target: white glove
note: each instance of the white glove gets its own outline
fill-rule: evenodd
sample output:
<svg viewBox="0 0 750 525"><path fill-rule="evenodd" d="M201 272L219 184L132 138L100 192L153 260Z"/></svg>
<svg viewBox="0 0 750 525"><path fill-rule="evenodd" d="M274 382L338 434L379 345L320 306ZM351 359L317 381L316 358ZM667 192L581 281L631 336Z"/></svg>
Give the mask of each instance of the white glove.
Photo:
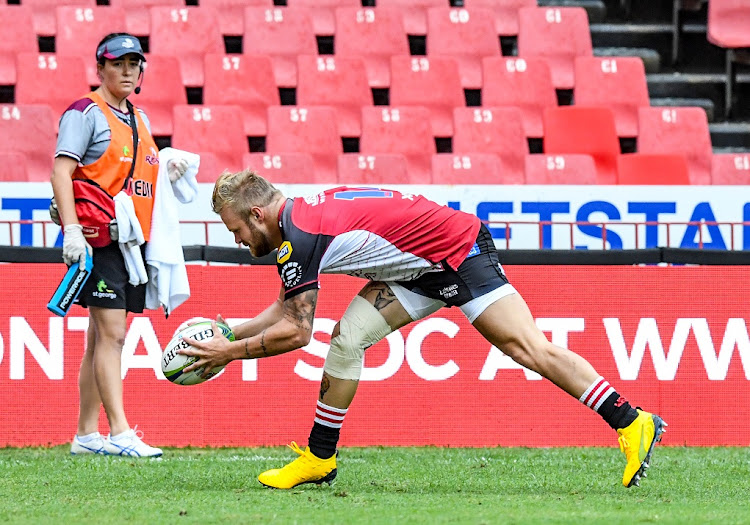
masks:
<svg viewBox="0 0 750 525"><path fill-rule="evenodd" d="M188 163L185 159L179 158L181 159L173 159L169 160L167 166L167 170L170 182L174 183L186 174L188 167Z"/></svg>
<svg viewBox="0 0 750 525"><path fill-rule="evenodd" d="M93 255L93 249L87 242L82 232L83 228L80 224L70 224L64 227L63 248L63 260L69 266L75 262L79 262L79 269L85 269L85 254Z"/></svg>

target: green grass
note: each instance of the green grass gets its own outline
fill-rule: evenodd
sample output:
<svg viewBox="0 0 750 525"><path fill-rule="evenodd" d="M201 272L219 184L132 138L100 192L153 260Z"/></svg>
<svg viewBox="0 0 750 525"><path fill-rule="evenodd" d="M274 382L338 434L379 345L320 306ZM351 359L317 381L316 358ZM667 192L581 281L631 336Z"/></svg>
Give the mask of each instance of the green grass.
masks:
<svg viewBox="0 0 750 525"><path fill-rule="evenodd" d="M434 523L622 523L645 522L676 523L750 523L750 448L656 448L649 475L639 488L625 489L620 483L624 458L617 449L593 448L532 449L518 448L470 449L418 448L344 448L339 458L339 476L333 486L303 486L286 492L262 488L255 478L263 470L283 465L294 454L283 448L223 449L168 449L163 460L139 460L105 457L70 457L67 447L35 449L0 449L0 523L63 523L67 524L146 523L276 523L385 524Z"/></svg>

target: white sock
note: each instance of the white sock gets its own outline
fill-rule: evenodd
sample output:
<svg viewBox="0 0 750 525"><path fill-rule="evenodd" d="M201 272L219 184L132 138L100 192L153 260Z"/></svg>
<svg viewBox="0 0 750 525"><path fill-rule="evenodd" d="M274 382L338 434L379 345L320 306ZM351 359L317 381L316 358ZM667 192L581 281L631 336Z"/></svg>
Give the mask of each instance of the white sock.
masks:
<svg viewBox="0 0 750 525"><path fill-rule="evenodd" d="M79 441L83 443L89 442L99 437L99 433L98 432L94 432L83 436L77 435L78 442Z"/></svg>

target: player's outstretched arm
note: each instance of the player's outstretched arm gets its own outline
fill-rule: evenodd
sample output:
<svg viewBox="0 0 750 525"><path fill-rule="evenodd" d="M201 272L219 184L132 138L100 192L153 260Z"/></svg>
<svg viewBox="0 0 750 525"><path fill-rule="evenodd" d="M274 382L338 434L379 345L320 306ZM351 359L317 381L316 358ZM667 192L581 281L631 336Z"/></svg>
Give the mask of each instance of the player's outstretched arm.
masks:
<svg viewBox="0 0 750 525"><path fill-rule="evenodd" d="M283 301L282 318L275 324L264 330L258 335L247 340L246 353L244 357L253 359L281 354L307 345L312 337L314 316L317 303L318 290L314 289L303 292Z"/></svg>
<svg viewBox="0 0 750 525"><path fill-rule="evenodd" d="M306 291L284 301L282 308L282 317L274 324L262 330L260 334L232 342L220 335L203 342L191 339L189 348L181 349L178 353L199 358L193 364L185 368L185 373L204 366L207 371L219 366L224 366L234 359L254 359L282 354L307 345L312 337L313 322L317 301L318 289ZM214 321L215 333L219 334Z"/></svg>
<svg viewBox="0 0 750 525"><path fill-rule="evenodd" d="M278 298L263 311L252 319L236 326L232 327L236 339L245 339L259 334L265 329L275 324L281 320L283 316L284 292L284 288L282 287Z"/></svg>

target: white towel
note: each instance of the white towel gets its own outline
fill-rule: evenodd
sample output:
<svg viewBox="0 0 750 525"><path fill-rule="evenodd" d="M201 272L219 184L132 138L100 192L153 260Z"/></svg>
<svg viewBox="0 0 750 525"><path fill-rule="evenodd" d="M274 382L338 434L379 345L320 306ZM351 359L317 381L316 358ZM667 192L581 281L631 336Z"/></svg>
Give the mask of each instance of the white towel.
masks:
<svg viewBox="0 0 750 525"><path fill-rule="evenodd" d="M114 198L116 219L118 227L118 243L124 258L130 284L134 286L148 282L148 275L144 263L140 247L145 241L141 226L136 216L131 196L121 190Z"/></svg>
<svg viewBox="0 0 750 525"><path fill-rule="evenodd" d="M171 148L165 148L159 152L159 169L155 191L155 197L149 242L146 248L146 258L149 280L146 290L146 309L156 309L162 306L167 316L177 307L189 298L190 290L181 242L179 220L177 207L178 201L184 203L190 202L197 196L198 188L196 177L201 158L196 154ZM186 174L174 183L170 183L167 171L168 161L175 158L183 158L189 163Z"/></svg>

